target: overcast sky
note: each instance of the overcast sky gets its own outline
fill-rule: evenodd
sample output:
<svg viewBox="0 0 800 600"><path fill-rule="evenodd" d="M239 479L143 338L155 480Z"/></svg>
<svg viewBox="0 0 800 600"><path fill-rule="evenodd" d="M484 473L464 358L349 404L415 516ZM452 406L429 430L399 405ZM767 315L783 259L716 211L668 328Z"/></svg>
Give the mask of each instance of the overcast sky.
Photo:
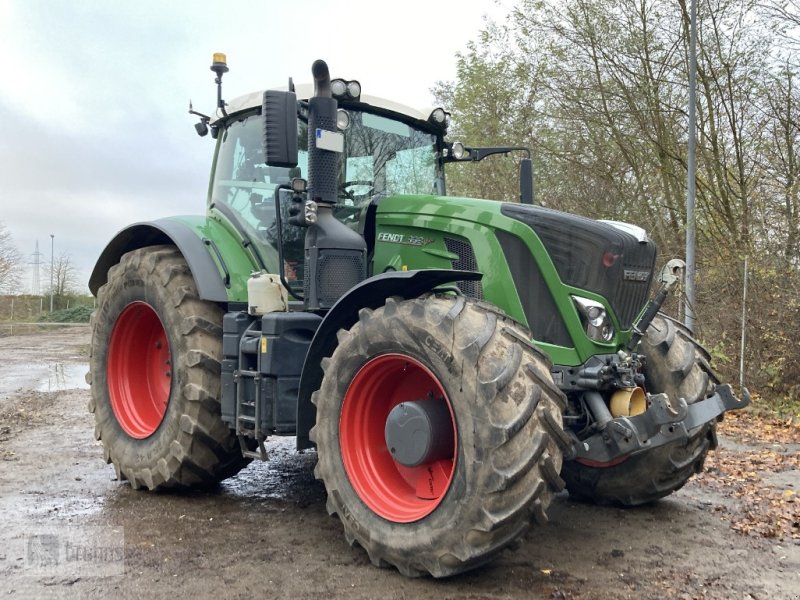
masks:
<svg viewBox="0 0 800 600"><path fill-rule="evenodd" d="M229 99L247 92L285 84L290 75L298 82L310 80L310 65L317 57L327 60L333 76L360 80L365 93L386 97L415 107L433 104L431 89L437 80L454 80L456 53L475 40L487 17L499 21L513 4L511 0L407 0L391 3L363 0L262 0L213 2L202 1L0 0L0 128L0 221L6 225L26 262L32 262L37 239L42 257L42 289L46 288L44 264L49 265L52 233L56 255L69 253L85 284L95 260L114 233L132 223L171 215L204 213L212 145L210 137L198 138L193 127L195 119L186 113L190 97L200 112L211 112L216 98L210 63L213 52L226 52L230 71L224 78L224 97ZM31 291L31 270L22 281L23 291Z"/></svg>

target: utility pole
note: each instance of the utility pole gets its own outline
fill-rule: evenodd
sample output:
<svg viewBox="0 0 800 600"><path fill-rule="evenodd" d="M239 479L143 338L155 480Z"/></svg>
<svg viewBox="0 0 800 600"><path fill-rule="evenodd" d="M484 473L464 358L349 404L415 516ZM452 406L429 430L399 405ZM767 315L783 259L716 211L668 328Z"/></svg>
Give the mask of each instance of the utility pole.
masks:
<svg viewBox="0 0 800 600"><path fill-rule="evenodd" d="M51 258L50 281L50 313L54 312L53 311L54 283L54 234L50 234L51 240Z"/></svg>
<svg viewBox="0 0 800 600"><path fill-rule="evenodd" d="M42 255L39 251L38 239L36 242L35 251L33 255L34 259L33 266L32 295L37 296L41 294L40 285L40 258Z"/></svg>
<svg viewBox="0 0 800 600"><path fill-rule="evenodd" d="M740 352L740 362L739 366L740 372L739 382L740 390L744 388L744 363L746 336L747 308L748 266L748 256L745 256L744 261L744 277L742 303L742 315L741 319L742 323L741 331Z"/></svg>
<svg viewBox="0 0 800 600"><path fill-rule="evenodd" d="M689 77L689 96L688 148L687 165L686 244L686 273L685 326L694 333L695 319L695 247L696 225L695 209L696 205L696 40L697 36L696 27L697 11L696 0L691 0L690 7Z"/></svg>

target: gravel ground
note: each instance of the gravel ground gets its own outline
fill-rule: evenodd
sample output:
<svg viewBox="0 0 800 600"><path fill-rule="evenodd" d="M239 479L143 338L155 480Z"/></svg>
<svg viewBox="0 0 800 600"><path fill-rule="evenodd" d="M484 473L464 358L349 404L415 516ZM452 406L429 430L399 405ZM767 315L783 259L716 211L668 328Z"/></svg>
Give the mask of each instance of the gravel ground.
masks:
<svg viewBox="0 0 800 600"><path fill-rule="evenodd" d="M64 330L0 337L0 516L0 593L4 597L204 597L329 598L499 599L503 598L594 599L649 598L800 599L800 545L797 540L771 539L738 533L723 516L738 500L695 480L673 496L650 506L626 510L573 502L565 493L557 496L550 510L550 524L535 527L515 550L508 550L487 567L447 580L406 579L393 570L372 568L361 548L347 546L340 523L325 512L324 488L312 476L315 452L295 453L292 438L269 441L270 462L254 464L212 491L178 494L138 492L115 480L113 468L102 460L102 449L93 437L93 419L86 409L89 393L80 376L86 371L89 332L86 326ZM102 543L125 555L114 555L103 568L88 570L77 563L49 565L43 561L42 531ZM769 480L786 489L800 490L800 471L788 470ZM729 453L753 451L754 445L722 439L723 448Z"/></svg>

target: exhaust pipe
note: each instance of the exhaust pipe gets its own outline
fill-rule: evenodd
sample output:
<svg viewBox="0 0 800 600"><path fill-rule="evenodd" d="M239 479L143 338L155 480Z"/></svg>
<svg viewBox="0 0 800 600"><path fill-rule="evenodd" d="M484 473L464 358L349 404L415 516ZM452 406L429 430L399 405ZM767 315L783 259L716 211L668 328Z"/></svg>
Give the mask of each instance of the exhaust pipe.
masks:
<svg viewBox="0 0 800 600"><path fill-rule="evenodd" d="M332 94L330 86L330 82L329 69L326 62L320 59L312 63L312 75L314 79L314 97L320 97L331 98Z"/></svg>
<svg viewBox="0 0 800 600"><path fill-rule="evenodd" d="M314 96L309 99L308 143L308 187L309 199L319 203L335 204L337 200L337 184L339 153L318 148L317 141L321 136L323 131L336 132L338 102L332 97L328 65L322 60L316 60L312 66L312 74L314 81Z"/></svg>

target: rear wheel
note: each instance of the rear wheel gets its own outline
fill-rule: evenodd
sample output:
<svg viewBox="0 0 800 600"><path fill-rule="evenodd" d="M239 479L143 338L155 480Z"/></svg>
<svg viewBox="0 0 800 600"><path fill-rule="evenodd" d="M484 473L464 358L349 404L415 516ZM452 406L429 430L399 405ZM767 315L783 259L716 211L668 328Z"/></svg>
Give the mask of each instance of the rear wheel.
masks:
<svg viewBox="0 0 800 600"><path fill-rule="evenodd" d="M715 424L704 425L691 432L687 441L662 446L635 455L620 463L605 467L569 461L564 464L562 474L571 495L596 502L633 506L653 502L683 487L690 477L702 470L707 453L715 444ZM711 396L716 379L710 366L710 357L706 350L693 340L685 326L660 313L655 318L642 339L640 351L646 356L645 374L647 391L651 393L666 393L671 399L684 398L689 405Z"/></svg>
<svg viewBox="0 0 800 600"><path fill-rule="evenodd" d="M236 438L221 420L219 407L222 310L215 304L199 300L193 278L181 253L174 246L154 246L129 252L110 270L107 283L99 289L97 309L91 318L93 328L89 377L92 393L89 408L95 415L95 437L103 442L105 459L114 465L119 478L129 480L134 488L144 487L148 489L176 488L215 483L238 472L248 461L242 458Z"/></svg>
<svg viewBox="0 0 800 600"><path fill-rule="evenodd" d="M428 297L405 301L390 300L377 311L361 310L359 322L339 335L339 345L331 358L323 361L325 376L320 390L312 396L317 408L317 424L310 433L318 448L317 478L322 479L328 492L328 511L341 519L347 540L365 548L374 565L395 565L404 575L450 576L488 561L528 529L531 519L546 520L545 512L553 492L564 488L559 476L565 439L561 423L563 396L551 380L547 358L529 343L529 332L492 308L464 297Z"/></svg>

